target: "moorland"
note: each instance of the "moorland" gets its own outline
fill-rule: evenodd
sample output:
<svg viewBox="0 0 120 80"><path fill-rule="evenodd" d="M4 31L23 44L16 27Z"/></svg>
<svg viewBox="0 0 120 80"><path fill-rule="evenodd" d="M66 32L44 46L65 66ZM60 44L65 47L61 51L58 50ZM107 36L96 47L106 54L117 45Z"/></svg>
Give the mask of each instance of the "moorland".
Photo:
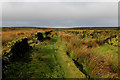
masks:
<svg viewBox="0 0 120 80"><path fill-rule="evenodd" d="M116 28L89 28L61 29L43 28L27 27L29 28L21 27L3 27L2 30L2 67L3 65L2 71L2 75L4 79L9 78L29 78L27 79L36 78L85 78L89 79L104 78L120 78L119 74L120 69L119 64L119 42L119 30Z"/></svg>

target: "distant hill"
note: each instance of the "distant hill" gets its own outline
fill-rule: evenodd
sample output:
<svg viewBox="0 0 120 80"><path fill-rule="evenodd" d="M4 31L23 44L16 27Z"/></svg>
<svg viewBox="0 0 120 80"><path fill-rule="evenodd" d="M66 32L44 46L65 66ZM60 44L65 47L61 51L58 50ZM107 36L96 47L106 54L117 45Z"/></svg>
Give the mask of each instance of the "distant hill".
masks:
<svg viewBox="0 0 120 80"><path fill-rule="evenodd" d="M2 31L14 30L18 30L22 29L20 30L25 29L32 29L30 28L35 29L52 29L55 30L53 29L58 30L67 30L71 29L80 30L120 30L120 27L83 27L69 28L51 28L37 27L2 27Z"/></svg>

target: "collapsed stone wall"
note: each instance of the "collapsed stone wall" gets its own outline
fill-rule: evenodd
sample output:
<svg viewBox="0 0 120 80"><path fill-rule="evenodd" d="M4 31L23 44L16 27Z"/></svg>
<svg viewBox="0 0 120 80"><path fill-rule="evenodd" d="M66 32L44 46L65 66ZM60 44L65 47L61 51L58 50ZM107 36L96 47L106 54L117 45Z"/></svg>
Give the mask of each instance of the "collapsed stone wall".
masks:
<svg viewBox="0 0 120 80"><path fill-rule="evenodd" d="M44 33L38 32L35 34L35 38L36 37L38 41L51 40L51 37L50 36L52 31L47 31Z"/></svg>
<svg viewBox="0 0 120 80"><path fill-rule="evenodd" d="M10 47L5 51L3 53L2 60L3 64L2 62L3 66L7 64L6 63L12 62L22 59L23 57L26 53L27 51L28 53L28 51L31 47L28 43L28 38L22 38L22 39L15 41L9 42L8 46Z"/></svg>
<svg viewBox="0 0 120 80"><path fill-rule="evenodd" d="M15 41L13 41L8 43L8 49L5 51L3 51L2 60L2 77L5 78L6 76L5 75L7 71L7 68L9 64L14 62L24 60L24 61L29 60L26 58L30 56L27 55L27 57L24 57L27 53L32 47L28 44L28 38L23 38Z"/></svg>

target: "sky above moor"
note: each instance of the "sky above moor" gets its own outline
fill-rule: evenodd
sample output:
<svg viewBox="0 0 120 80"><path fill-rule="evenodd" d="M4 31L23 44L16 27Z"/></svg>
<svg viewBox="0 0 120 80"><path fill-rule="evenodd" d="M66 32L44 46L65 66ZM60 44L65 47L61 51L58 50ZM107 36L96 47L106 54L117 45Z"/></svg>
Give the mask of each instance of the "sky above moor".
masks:
<svg viewBox="0 0 120 80"><path fill-rule="evenodd" d="M86 27L117 27L118 25L118 3L116 2L71 2L60 2L60 0L58 0L58 2L21 2L6 2L2 3L2 26L21 26L30 27L34 26L49 27Z"/></svg>

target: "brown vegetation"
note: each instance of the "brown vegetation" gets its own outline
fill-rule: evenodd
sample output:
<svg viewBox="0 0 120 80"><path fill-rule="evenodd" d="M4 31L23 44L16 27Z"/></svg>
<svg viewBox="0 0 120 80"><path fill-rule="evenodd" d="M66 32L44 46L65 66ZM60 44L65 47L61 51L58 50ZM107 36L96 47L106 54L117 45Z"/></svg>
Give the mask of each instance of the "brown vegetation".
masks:
<svg viewBox="0 0 120 80"><path fill-rule="evenodd" d="M23 29L25 28L22 28L18 29L20 28L15 28L15 30L10 30L13 28L8 29L10 28L3 28L2 31L2 41L3 51L5 47L6 48L7 43L11 41L19 39L24 37L28 37L29 40L33 38L35 33L38 32L44 32L44 30L31 28L25 29L27 28Z"/></svg>

